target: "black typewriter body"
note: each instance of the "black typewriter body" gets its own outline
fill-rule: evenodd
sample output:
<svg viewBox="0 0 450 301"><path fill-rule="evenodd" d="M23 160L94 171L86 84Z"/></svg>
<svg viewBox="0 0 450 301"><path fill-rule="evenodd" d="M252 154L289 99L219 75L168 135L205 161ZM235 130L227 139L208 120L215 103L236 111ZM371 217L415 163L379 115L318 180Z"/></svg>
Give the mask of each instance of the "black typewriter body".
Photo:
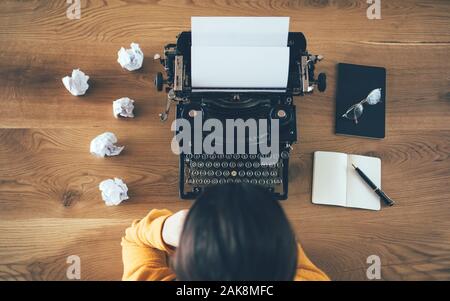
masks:
<svg viewBox="0 0 450 301"><path fill-rule="evenodd" d="M172 103L176 103L176 120L183 119L194 125L194 118L201 114L203 122L212 118L225 122L229 119L241 119L245 121L249 119L267 120L269 127L272 120L278 120L279 126L279 153L270 155L275 159L269 164L261 164L261 157L266 156L259 153L249 152L250 147L241 153L235 148L233 153L222 152L210 154L195 151L193 146L189 146L190 152L182 152L179 156L179 190L181 199L193 199L197 197L205 186L226 183L250 183L265 186L273 193L275 198L281 200L288 199L288 178L289 158L292 147L297 141L297 131L296 108L294 104L294 96L301 96L312 92L316 85L320 91L326 90L326 75L321 73L316 81L314 74L315 65L323 57L309 54L306 49L307 44L304 35L298 32L290 32L288 38L288 45L290 49L290 56L288 84L286 89L260 88L254 89L192 88L191 83L191 32L182 32L177 38L176 44L165 45L163 57L158 58L164 67L166 75L165 80L161 72L156 75L155 82L158 91L162 91L164 87L167 94L167 104L166 109L160 116L161 120L166 121ZM268 138L270 143L270 132L262 133L258 131L257 137L245 136L245 143L259 145L261 137ZM226 142L225 132L222 142Z"/></svg>

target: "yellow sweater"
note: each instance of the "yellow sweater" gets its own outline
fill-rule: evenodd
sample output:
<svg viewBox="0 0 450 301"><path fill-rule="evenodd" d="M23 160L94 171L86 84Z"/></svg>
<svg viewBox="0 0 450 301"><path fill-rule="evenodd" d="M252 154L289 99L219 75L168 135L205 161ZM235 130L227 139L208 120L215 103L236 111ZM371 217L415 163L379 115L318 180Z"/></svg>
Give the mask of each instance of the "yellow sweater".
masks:
<svg viewBox="0 0 450 301"><path fill-rule="evenodd" d="M122 255L124 270L122 280L155 280L166 281L175 280L176 276L170 268L168 264L168 256L173 255L174 249L165 244L162 238L162 228L165 221L172 213L167 210L159 210L153 209L145 218L141 220L134 221L131 227L127 228L125 236L122 239ZM329 280L328 276L318 268L308 259L300 245L298 245L298 265L295 280Z"/></svg>

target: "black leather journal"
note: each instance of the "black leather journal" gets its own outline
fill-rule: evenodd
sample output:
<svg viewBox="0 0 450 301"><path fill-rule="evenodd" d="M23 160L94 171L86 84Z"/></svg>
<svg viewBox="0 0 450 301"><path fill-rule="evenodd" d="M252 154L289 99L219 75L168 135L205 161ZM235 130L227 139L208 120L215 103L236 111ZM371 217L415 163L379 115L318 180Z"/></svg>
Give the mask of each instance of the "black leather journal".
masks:
<svg viewBox="0 0 450 301"><path fill-rule="evenodd" d="M380 139L385 138L385 122L386 100L386 68L340 63L338 66L338 78L336 100L336 124L335 126L336 134L367 137Z"/></svg>

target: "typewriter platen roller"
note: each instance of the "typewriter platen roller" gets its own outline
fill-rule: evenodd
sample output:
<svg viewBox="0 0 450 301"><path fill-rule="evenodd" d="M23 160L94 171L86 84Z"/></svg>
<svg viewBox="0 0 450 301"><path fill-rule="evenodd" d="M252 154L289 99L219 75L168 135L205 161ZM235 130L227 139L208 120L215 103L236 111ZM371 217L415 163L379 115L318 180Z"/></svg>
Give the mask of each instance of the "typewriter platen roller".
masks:
<svg viewBox="0 0 450 301"><path fill-rule="evenodd" d="M274 193L274 197L280 200L286 199L288 195L288 181L289 157L292 146L297 140L296 108L293 101L294 96L300 96L311 93L316 88L322 92L326 90L326 76L322 73L315 77L315 64L322 60L323 56L308 54L306 40L303 34L299 32L292 32L288 33L289 61L288 86L280 92L272 89L199 89L191 87L191 32L181 32L177 38L176 44L167 44L164 49L164 55L158 58L163 66L166 74L158 72L155 78L155 85L158 91L165 91L167 95L166 109L159 115L162 121L166 120L172 103L176 103L176 118L188 120L193 123L194 115L201 113L204 121L210 118L222 120L230 119L278 119L280 127L279 144L279 154L275 154L275 161L269 165L261 164L261 154L245 153L224 154L186 153L180 153L179 186L181 199L191 199L196 197L205 186L224 183L250 183L266 186ZM251 137L246 137L248 143L252 143ZM259 143L257 138L253 143Z"/></svg>

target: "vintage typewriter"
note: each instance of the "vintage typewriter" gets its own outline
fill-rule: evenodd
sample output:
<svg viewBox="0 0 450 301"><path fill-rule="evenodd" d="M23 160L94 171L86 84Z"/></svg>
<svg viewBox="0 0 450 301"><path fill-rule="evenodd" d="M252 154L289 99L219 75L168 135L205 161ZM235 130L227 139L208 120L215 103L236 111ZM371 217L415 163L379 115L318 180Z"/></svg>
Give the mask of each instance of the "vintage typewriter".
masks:
<svg viewBox="0 0 450 301"><path fill-rule="evenodd" d="M260 90L256 91L252 89L226 90L196 89L191 86L191 32L182 32L177 37L176 44L169 44L165 46L163 56L158 57L165 70L166 76L158 72L155 79L155 85L158 91L166 90L167 96L167 103L165 111L160 116L162 122L166 120L172 103L176 103L176 118L184 118L192 121L194 116L199 112L204 115L203 121L210 117L222 120L230 118L278 119L280 127L279 144L279 153L274 164L261 164L261 154L238 153L232 154L211 154L190 152L179 154L179 191L181 199L191 199L196 197L205 186L224 183L251 183L268 187L273 192L275 199L284 200L288 195L288 179L289 157L292 146L297 140L296 108L292 97L311 93L316 86L322 93L326 88L326 76L323 72L315 78L314 72L316 63L321 60L323 56L308 54L306 37L300 32L292 32L288 33L289 59L289 72L287 88L282 91ZM247 137L248 143L258 143L258 139Z"/></svg>

